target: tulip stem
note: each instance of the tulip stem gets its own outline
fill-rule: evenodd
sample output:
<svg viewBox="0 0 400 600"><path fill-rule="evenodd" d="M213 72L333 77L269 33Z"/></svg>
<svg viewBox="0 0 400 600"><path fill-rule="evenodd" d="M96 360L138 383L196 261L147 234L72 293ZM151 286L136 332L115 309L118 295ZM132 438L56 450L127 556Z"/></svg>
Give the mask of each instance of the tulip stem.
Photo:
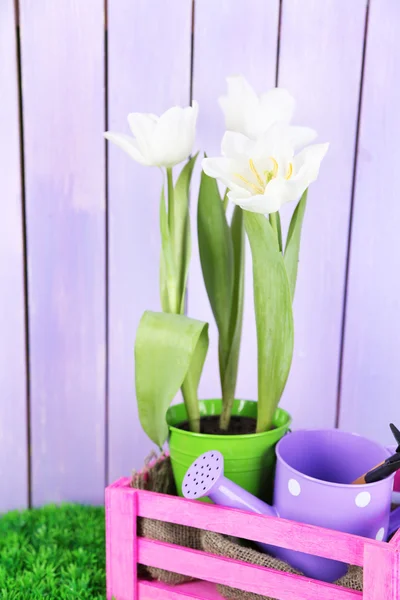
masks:
<svg viewBox="0 0 400 600"><path fill-rule="evenodd" d="M174 239L174 195L173 176L171 167L167 167L166 170L167 176L168 198L168 220L171 238Z"/></svg>
<svg viewBox="0 0 400 600"><path fill-rule="evenodd" d="M272 213L269 214L269 220L270 224L276 235L279 249L280 252L282 252L282 238L281 225L279 211Z"/></svg>
<svg viewBox="0 0 400 600"><path fill-rule="evenodd" d="M178 288L179 285L177 273L177 266L175 262L174 250L176 242L175 238L176 234L175 219L174 189L172 168L168 167L166 169L167 178L168 200L168 227L172 253L172 262L173 260L172 270L168 273L167 278L168 302L168 312L175 314L180 314L180 292Z"/></svg>

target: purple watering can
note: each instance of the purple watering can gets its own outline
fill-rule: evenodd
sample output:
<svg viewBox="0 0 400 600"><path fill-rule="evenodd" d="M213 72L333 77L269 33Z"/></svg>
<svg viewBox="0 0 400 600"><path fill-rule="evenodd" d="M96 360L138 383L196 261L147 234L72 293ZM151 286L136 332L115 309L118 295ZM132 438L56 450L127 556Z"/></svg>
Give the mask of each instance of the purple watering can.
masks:
<svg viewBox="0 0 400 600"><path fill-rule="evenodd" d="M390 534L400 526L400 508L390 514L394 474L382 480L362 485L352 484L362 473L366 473L378 464L385 461L390 455L389 451L379 444L360 436L333 429L329 430L301 430L289 433L279 441L276 447L277 462L274 486L274 505L270 506L248 492L224 476L224 458L218 451L210 451L200 456L187 471L182 486L183 495L191 500L207 496L216 504L315 525L379 540L386 540ZM264 544L258 544L265 551L287 562L307 576L328 582L334 582L346 573L347 565L341 562Z"/></svg>

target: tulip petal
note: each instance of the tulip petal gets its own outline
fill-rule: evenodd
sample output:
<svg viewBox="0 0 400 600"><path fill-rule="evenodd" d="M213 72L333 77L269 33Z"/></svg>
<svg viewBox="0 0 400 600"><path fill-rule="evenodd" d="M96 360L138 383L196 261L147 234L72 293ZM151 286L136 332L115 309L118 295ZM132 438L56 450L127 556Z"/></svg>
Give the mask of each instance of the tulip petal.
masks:
<svg viewBox="0 0 400 600"><path fill-rule="evenodd" d="M260 96L260 105L262 114L264 118L262 124L263 128L267 128L276 122L280 122L288 124L292 119L294 112L296 103L294 98L285 88L273 88Z"/></svg>
<svg viewBox="0 0 400 600"><path fill-rule="evenodd" d="M259 101L256 93L247 80L242 76L232 76L227 78L227 83L228 91L227 95L219 98L219 103L223 111L225 118L225 124L227 130L245 133L247 136L251 127L254 113L257 109Z"/></svg>
<svg viewBox="0 0 400 600"><path fill-rule="evenodd" d="M228 193L228 198L234 203L238 205L243 209L247 211L252 212L263 214L268 214L271 212L275 212L280 209L275 207L278 205L273 205L269 198L264 195L260 194L252 195L247 191L247 198L244 193L240 193L235 190L233 190Z"/></svg>
<svg viewBox="0 0 400 600"><path fill-rule="evenodd" d="M160 118L155 129L152 141L152 153L155 164L162 166L173 166L185 160L190 154L192 150L194 142L195 128L198 108L196 102L194 106L183 109L179 107L173 107L166 111Z"/></svg>
<svg viewBox="0 0 400 600"><path fill-rule="evenodd" d="M317 179L319 172L320 165L329 148L329 143L317 144L309 146L303 150L294 158L293 165L295 175L293 178L294 181L301 180L305 185L305 189L311 183Z"/></svg>
<svg viewBox="0 0 400 600"><path fill-rule="evenodd" d="M268 185L265 191L266 204L269 209L269 213L275 212L281 208L286 203L298 200L308 186L304 179L296 180L293 179L289 180L282 178L278 178L271 181Z"/></svg>
<svg viewBox="0 0 400 600"><path fill-rule="evenodd" d="M285 88L274 88L258 96L252 87L243 76L227 77L227 94L219 98L219 102L225 117L226 130L241 133L252 139L257 139L261 136L275 123L282 123L288 125L292 119L296 103L292 95ZM315 139L315 132L307 128L295 127L293 133L292 144L296 148L302 147Z"/></svg>
<svg viewBox="0 0 400 600"><path fill-rule="evenodd" d="M240 180L235 181L235 173L240 173L242 166L232 159L224 157L218 157L216 158L204 158L202 161L202 167L206 175L220 180L224 185L230 189L243 189L240 184Z"/></svg>
<svg viewBox="0 0 400 600"><path fill-rule="evenodd" d="M233 76L228 76L226 79L228 91L228 97L235 98L239 98L250 102L257 101L258 99L257 95L253 88L244 76L240 75Z"/></svg>
<svg viewBox="0 0 400 600"><path fill-rule="evenodd" d="M147 158L143 156L140 150L136 141L131 137L127 135L118 133L109 132L105 132L104 137L108 140L112 142L123 150L132 158L139 163L146 166L150 164L147 159Z"/></svg>
<svg viewBox="0 0 400 600"><path fill-rule="evenodd" d="M149 164L153 164L152 157L152 140L157 123L158 117L152 114L132 113L128 115L128 121L131 131L135 137L139 148L143 156L145 157Z"/></svg>
<svg viewBox="0 0 400 600"><path fill-rule="evenodd" d="M195 127L196 125L198 114L199 109L199 105L197 101L193 100L192 102L192 106L189 106L183 109L183 114L185 118L186 122L189 127Z"/></svg>
<svg viewBox="0 0 400 600"><path fill-rule="evenodd" d="M296 126L289 126L289 135L294 149L296 150L305 146L309 144L315 140L317 136L317 132L313 129L308 127Z"/></svg>
<svg viewBox="0 0 400 600"><path fill-rule="evenodd" d="M161 115L154 133L153 144L153 155L155 163L161 166L171 166L180 162L186 158L189 153L182 156L181 148L182 144L182 131L184 130L183 119L183 110L178 107L172 107Z"/></svg>
<svg viewBox="0 0 400 600"><path fill-rule="evenodd" d="M235 158L239 159L248 156L250 150L252 145L250 140L244 134L232 131L226 131L223 137L221 144L221 152L223 156L231 158Z"/></svg>

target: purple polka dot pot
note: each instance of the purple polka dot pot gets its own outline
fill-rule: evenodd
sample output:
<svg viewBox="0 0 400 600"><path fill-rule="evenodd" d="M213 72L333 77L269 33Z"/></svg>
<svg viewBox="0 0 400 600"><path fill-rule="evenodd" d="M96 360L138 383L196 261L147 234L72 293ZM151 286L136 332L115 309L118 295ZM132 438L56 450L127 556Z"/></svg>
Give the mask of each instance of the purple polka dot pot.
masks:
<svg viewBox="0 0 400 600"><path fill-rule="evenodd" d="M389 456L389 451L379 444L357 435L333 429L329 430L301 430L289 433L279 441L276 448L277 458L274 493L274 506L269 506L225 477L223 473L223 455L216 451L210 451L200 456L187 471L182 486L183 496L194 500L206 495L216 504L247 510L261 514L271 515L379 540L386 540L394 525L390 523L390 508L394 476L378 482L361 485L351 485L353 481ZM333 582L345 574L348 566L343 563L281 548L260 544L262 548L284 560L310 577L329 582Z"/></svg>

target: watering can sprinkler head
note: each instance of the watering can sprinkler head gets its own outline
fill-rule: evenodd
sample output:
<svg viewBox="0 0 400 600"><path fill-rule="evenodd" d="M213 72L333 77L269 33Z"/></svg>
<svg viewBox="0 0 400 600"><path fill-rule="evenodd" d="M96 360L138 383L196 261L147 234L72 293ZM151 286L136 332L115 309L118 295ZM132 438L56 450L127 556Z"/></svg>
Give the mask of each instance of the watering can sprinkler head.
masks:
<svg viewBox="0 0 400 600"><path fill-rule="evenodd" d="M224 474L224 458L222 454L215 450L204 453L195 460L187 471L183 480L182 487L183 496L189 499L198 499L204 497L209 497L214 503L228 507L237 508L271 516L278 516L276 509L267 504L238 485L229 479Z"/></svg>
<svg viewBox="0 0 400 600"><path fill-rule="evenodd" d="M207 496L212 496L214 490L218 488L221 478L224 479L224 459L222 454L217 451L209 451L198 457L191 466L186 473L182 485L182 491L185 498L192 499L196 499Z"/></svg>

